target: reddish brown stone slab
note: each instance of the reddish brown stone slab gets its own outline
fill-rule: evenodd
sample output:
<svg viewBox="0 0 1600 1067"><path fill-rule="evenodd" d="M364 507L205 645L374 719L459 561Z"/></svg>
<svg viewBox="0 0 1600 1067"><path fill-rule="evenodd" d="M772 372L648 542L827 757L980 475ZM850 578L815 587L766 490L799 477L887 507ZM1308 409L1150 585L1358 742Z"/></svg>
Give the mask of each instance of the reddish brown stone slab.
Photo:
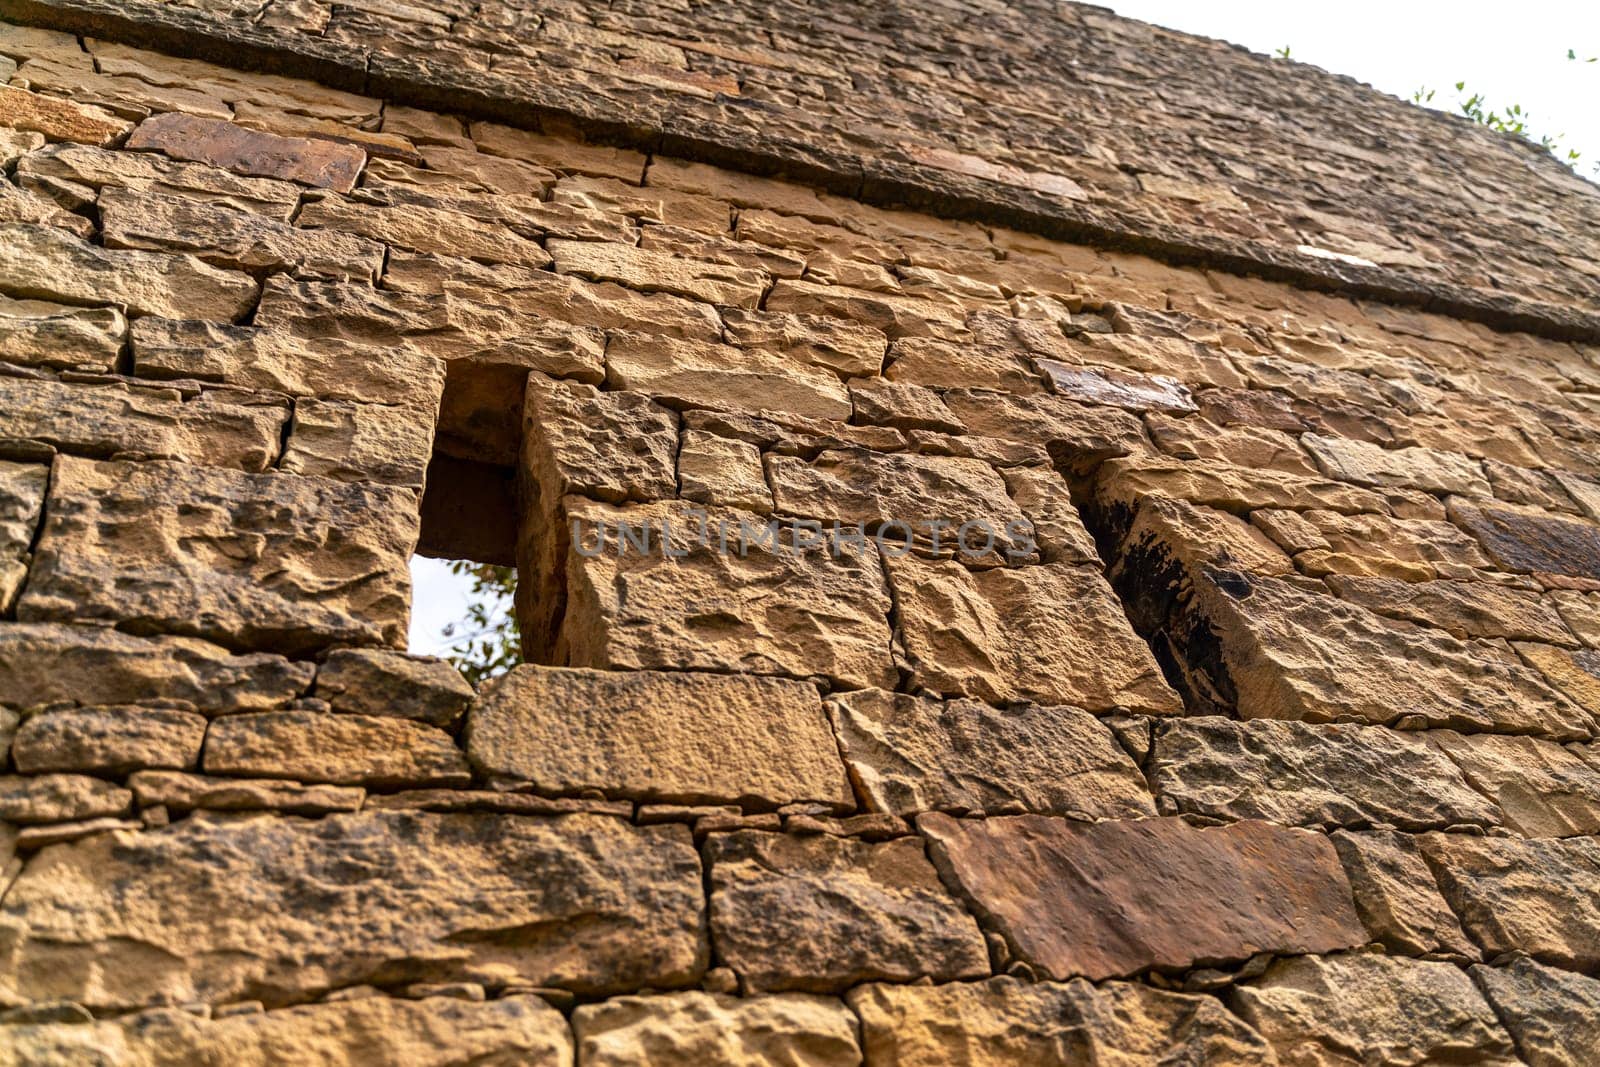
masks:
<svg viewBox="0 0 1600 1067"><path fill-rule="evenodd" d="M286 137L253 130L224 121L173 112L155 115L141 123L126 144L129 149L160 151L171 158L215 165L240 174L276 178L347 193L353 189L365 163L365 152L353 145L318 139Z"/></svg>
<svg viewBox="0 0 1600 1067"><path fill-rule="evenodd" d="M1259 952L1324 953L1363 944L1367 939L1353 907L1351 889L1331 844L1322 835L1251 820L1202 830L1178 818L1083 823L1035 815L965 821L938 813L919 817L918 828L932 840L935 862L1008 942L1013 952L1050 977L1099 979L1243 960Z"/></svg>
<svg viewBox="0 0 1600 1067"><path fill-rule="evenodd" d="M1478 539L1491 556L1506 570L1540 572L1600 580L1600 525L1574 518L1545 514L1532 509L1485 505L1455 497L1449 504L1449 517Z"/></svg>

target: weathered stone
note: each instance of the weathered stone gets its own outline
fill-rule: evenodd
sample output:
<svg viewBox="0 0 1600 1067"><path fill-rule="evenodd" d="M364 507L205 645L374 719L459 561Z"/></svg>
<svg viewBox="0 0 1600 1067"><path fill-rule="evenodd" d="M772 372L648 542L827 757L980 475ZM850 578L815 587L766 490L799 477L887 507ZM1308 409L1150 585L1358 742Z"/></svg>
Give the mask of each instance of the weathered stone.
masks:
<svg viewBox="0 0 1600 1067"><path fill-rule="evenodd" d="M1199 830L1177 817L1087 824L1032 814L968 822L930 813L917 820L943 873L1005 939L1013 954L1052 979L1081 976L1092 980L1245 960L1259 952L1321 953L1362 944L1366 937L1351 903L1350 887L1331 845L1319 834L1252 821Z"/></svg>
<svg viewBox="0 0 1600 1067"><path fill-rule="evenodd" d="M94 234L94 224L90 219L70 212L45 195L20 188L8 181L0 181L0 222L45 225L62 229L81 239L88 239Z"/></svg>
<svg viewBox="0 0 1600 1067"><path fill-rule="evenodd" d="M1504 952L1519 951L1564 969L1590 970L1600 965L1600 896L1593 891L1600 876L1600 848L1592 838L1551 839L1477 838L1453 834L1427 834L1418 841L1438 880L1441 891L1467 932L1490 959Z"/></svg>
<svg viewBox="0 0 1600 1067"><path fill-rule="evenodd" d="M1084 1063L1125 1064L1170 1062L1265 1067L1279 1063L1267 1042L1212 998L1163 991L1136 983L1110 982L1097 986L1085 981L1025 983L1007 975L982 982L934 986L868 985L852 991L847 1000L862 1020L864 1049L869 1063L890 1063L905 1067L1075 1067Z"/></svg>
<svg viewBox="0 0 1600 1067"><path fill-rule="evenodd" d="M125 815L130 809L134 795L128 790L102 779L70 774L44 774L33 776L0 776L0 821L23 824L42 824Z"/></svg>
<svg viewBox="0 0 1600 1067"><path fill-rule="evenodd" d="M450 663L439 659L366 649L337 649L329 653L317 671L314 695L330 702L334 711L409 719L449 729L456 725L475 693L472 687Z"/></svg>
<svg viewBox="0 0 1600 1067"><path fill-rule="evenodd" d="M1012 498L1032 525L1041 560L1046 563L1076 563L1101 564L1097 549L1074 504L1067 484L1056 471L1038 467L1017 467L1000 470Z"/></svg>
<svg viewBox="0 0 1600 1067"><path fill-rule="evenodd" d="M1526 642L1519 642L1514 646L1521 659L1537 671L1554 689L1563 694L1592 718L1600 715L1600 652L1589 650L1572 650Z"/></svg>
<svg viewBox="0 0 1600 1067"><path fill-rule="evenodd" d="M569 138L550 136L492 123L474 122L470 128L471 137L481 151L539 164L562 173L574 173L616 178L634 184L641 183L648 157L639 152L602 145L589 145Z"/></svg>
<svg viewBox="0 0 1600 1067"><path fill-rule="evenodd" d="M1319 577L1337 574L1396 578L1410 583L1442 578L1476 578L1493 566L1474 541L1450 523L1437 520L1394 517L1379 514L1343 515L1331 510L1313 509L1297 512L1266 510L1252 514L1252 523L1267 532L1286 551L1292 553L1302 572Z"/></svg>
<svg viewBox="0 0 1600 1067"><path fill-rule="evenodd" d="M323 399L395 404L426 409L436 406L444 387L444 363L415 345L401 342L382 347L366 345L335 337L303 337L281 330L145 317L134 323L130 334L136 370L141 377L191 379Z"/></svg>
<svg viewBox="0 0 1600 1067"><path fill-rule="evenodd" d="M43 465L0 462L0 615L9 611L25 579L33 539L41 516L49 470ZM0 380L1 389L10 380ZM0 425L5 417L0 414Z"/></svg>
<svg viewBox="0 0 1600 1067"><path fill-rule="evenodd" d="M699 430L686 430L682 435L678 456L678 495L683 499L725 507L735 508L763 515L774 510L772 491L765 478L760 450L752 444Z"/></svg>
<svg viewBox="0 0 1600 1067"><path fill-rule="evenodd" d="M47 453L53 450L92 457L169 459L254 472L266 470L278 454L288 411L281 400L205 391L186 401L176 390L129 385L126 381L100 384L0 377L0 451Z"/></svg>
<svg viewBox="0 0 1600 1067"><path fill-rule="evenodd" d="M182 198L108 188L100 194L99 205L105 247L189 254L214 266L257 273L292 271L298 276L374 283L383 268L384 248L374 242L335 231L305 230L260 215Z"/></svg>
<svg viewBox="0 0 1600 1067"><path fill-rule="evenodd" d="M434 409L414 409L391 405L298 398L294 404L294 414L279 468L290 473L422 489L433 449Z"/></svg>
<svg viewBox="0 0 1600 1067"><path fill-rule="evenodd" d="M1260 979L1235 987L1232 996L1240 1015L1268 1039L1283 1064L1364 1063L1405 1064L1443 1063L1512 1065L1517 1063L1508 1034L1466 974L1453 965L1362 953L1321 958L1311 957L1277 960Z"/></svg>
<svg viewBox="0 0 1600 1067"><path fill-rule="evenodd" d="M1463 455L1418 447L1387 449L1359 440L1323 436L1313 433L1302 435L1301 442L1312 455L1325 476L1362 485L1410 488L1433 493L1491 497L1491 489L1479 463Z"/></svg>
<svg viewBox="0 0 1600 1067"><path fill-rule="evenodd" d="M10 224L0 225L0 287L7 295L78 304L117 304L133 315L161 315L234 322L254 306L258 291L257 283L246 274L220 270L189 256L107 249L89 245L54 227Z"/></svg>
<svg viewBox="0 0 1600 1067"><path fill-rule="evenodd" d="M1275 470L1242 468L1218 464L1168 463L1114 459L1102 465L1099 494L1106 503L1133 505L1146 496L1168 496L1237 513L1267 508L1322 509L1343 514L1386 513L1390 510L1383 497L1371 491L1337 482L1297 477Z"/></svg>
<svg viewBox="0 0 1600 1067"><path fill-rule="evenodd" d="M547 168L470 149L438 145L425 145L418 150L430 171L448 174L485 189L506 194L542 197L556 183L557 175Z"/></svg>
<svg viewBox="0 0 1600 1067"><path fill-rule="evenodd" d="M195 810L244 811L272 810L288 814L309 816L360 810L366 792L363 788L329 785L306 785L292 781L265 779L225 779L174 771L150 770L135 772L127 781L141 808L164 807L175 814Z"/></svg>
<svg viewBox="0 0 1600 1067"><path fill-rule="evenodd" d="M1263 719L1242 722L1218 717L1191 717L1157 724L1152 759L1147 765L1152 786L1166 811L1227 819L1259 819L1282 824L1324 828L1334 826L1357 827L1377 823L1414 831L1469 825L1494 826L1502 822L1499 809L1470 788L1459 769L1419 737L1381 727L1338 724L1319 725Z"/></svg>
<svg viewBox="0 0 1600 1067"><path fill-rule="evenodd" d="M1352 887L1356 909L1370 937L1392 951L1406 956L1441 952L1476 960L1480 955L1441 896L1413 836L1383 831L1359 832L1339 831L1331 835Z"/></svg>
<svg viewBox="0 0 1600 1067"><path fill-rule="evenodd" d="M1005 348L932 338L910 337L896 340L889 346L884 376L890 382L915 385L936 390L951 389L970 389L1028 396L1030 402L1038 400L1033 394L1043 395L1044 386L1037 372L1018 354ZM1057 397L1052 405L1070 410L1079 405L1064 397ZM959 407L952 405L958 417L966 421L970 416Z"/></svg>
<svg viewBox="0 0 1600 1067"><path fill-rule="evenodd" d="M394 981L468 981L550 986L598 996L642 987L671 988L697 980L706 960L700 868L686 827L637 827L603 816L540 817L395 812L336 814L317 820L271 815L242 818L191 817L161 833L106 833L39 857L25 868L0 907L0 999L11 1006L66 998L98 1010L254 998L270 1006L300 1001L337 988Z"/></svg>
<svg viewBox="0 0 1600 1067"><path fill-rule="evenodd" d="M669 255L652 250L602 242L552 239L547 245L558 272L577 275L598 282L612 282L643 292L665 292L710 303L752 309L756 307L766 289L768 276L762 271Z"/></svg>
<svg viewBox="0 0 1600 1067"><path fill-rule="evenodd" d="M254 212L281 222L288 222L298 205L300 189L289 182L241 176L207 165L177 161L145 153L113 151L81 145L54 145L27 156L18 163L17 176L24 186L43 183L87 189L89 195L83 206L93 203L95 190L112 187L134 191L145 191Z"/></svg>
<svg viewBox="0 0 1600 1067"><path fill-rule="evenodd" d="M327 140L280 136L248 129L227 121L171 112L152 116L141 123L128 140L127 149L160 152L173 159L203 163L245 175L274 178L347 193L355 186L365 161L365 153L357 147Z"/></svg>
<svg viewBox="0 0 1600 1067"><path fill-rule="evenodd" d="M1525 958L1518 958L1501 967L1475 966L1469 972L1513 1039L1521 1061L1532 1067L1566 1067L1583 1062L1600 1044L1600 980L1546 967Z"/></svg>
<svg viewBox="0 0 1600 1067"><path fill-rule="evenodd" d="M18 161L25 156L41 149L48 142L42 134L32 131L25 131L8 128L0 128L0 170L12 171ZM4 78L3 60L0 60L0 78Z"/></svg>
<svg viewBox="0 0 1600 1067"><path fill-rule="evenodd" d="M1072 367L1050 359L1035 359L1035 363L1045 374L1053 391L1057 394L1083 403L1113 406L1135 411L1190 412L1197 410L1188 388L1177 380L1164 375L1148 376L1112 369Z"/></svg>
<svg viewBox="0 0 1600 1067"><path fill-rule="evenodd" d="M879 330L892 339L913 337L960 341L966 333L961 308L942 301L872 292L846 286L824 285L797 279L778 279L767 294L763 307L769 311L826 316L854 321ZM917 384L933 385L927 380Z"/></svg>
<svg viewBox="0 0 1600 1067"><path fill-rule="evenodd" d="M1457 497L1447 502L1451 520L1478 539L1487 551L1504 569L1519 572L1548 572L1559 575L1600 580L1600 525L1572 517L1547 514L1533 509L1481 503Z"/></svg>
<svg viewBox="0 0 1600 1067"><path fill-rule="evenodd" d="M855 421L886 425L908 430L918 429L956 434L965 433L965 427L934 391L918 385L873 379L851 384L850 389Z"/></svg>
<svg viewBox="0 0 1600 1067"><path fill-rule="evenodd" d="M1441 581L1410 582L1389 578L1335 574L1327 576L1328 586L1342 599L1383 616L1442 629L1459 638L1499 638L1541 641L1570 646L1576 641L1552 602L1530 591L1487 582Z"/></svg>
<svg viewBox="0 0 1600 1067"><path fill-rule="evenodd" d="M288 703L311 685L314 666L266 654L233 655L224 649L191 638L168 637L145 639L107 628L46 623L19 623L0 626L0 705L24 708L49 704L109 705L155 701L188 705L209 712L262 710Z"/></svg>
<svg viewBox="0 0 1600 1067"><path fill-rule="evenodd" d="M115 775L147 768L186 769L196 766L207 728L206 718L193 712L169 708L114 706L52 711L31 716L21 726L13 743L12 757L18 770L27 773L52 772L83 772Z"/></svg>
<svg viewBox="0 0 1600 1067"><path fill-rule="evenodd" d="M1051 395L1018 396L1002 391L958 388L945 391L942 398L974 434L1047 446L1055 463L1084 474L1109 458L1124 456L1147 447L1142 427L1137 417L1115 408L1089 406Z"/></svg>
<svg viewBox="0 0 1600 1067"><path fill-rule="evenodd" d="M392 717L300 711L273 711L224 716L215 720L206 734L203 767L206 774L296 779L309 782L376 787L400 787L464 785L472 777L464 756L447 733L422 723Z"/></svg>
<svg viewBox="0 0 1600 1067"><path fill-rule="evenodd" d="M807 683L760 677L639 671L619 672L547 668L525 665L496 680L469 713L466 748L474 767L486 775L529 780L537 791L554 794L595 792L642 802L681 803L740 803L749 808L769 809L796 802L820 802L848 812L855 804L816 690Z"/></svg>
<svg viewBox="0 0 1600 1067"><path fill-rule="evenodd" d="M416 501L410 491L283 474L252 475L175 463L100 463L57 457L31 581L17 608L22 621L114 620L146 632L159 630L207 638L238 647L267 647L292 652L338 643L399 643L404 636L408 611L408 561L417 536Z"/></svg>
<svg viewBox="0 0 1600 1067"><path fill-rule="evenodd" d="M742 831L709 836L704 850L711 869L711 928L718 956L738 974L746 992L782 991L835 992L868 980L908 981L926 976L938 981L988 976L988 953L976 922L949 896L915 836L873 844L825 835L802 836Z"/></svg>
<svg viewBox="0 0 1600 1067"><path fill-rule="evenodd" d="M1154 412L1145 415L1145 425L1153 441L1162 452L1179 459L1231 464L1252 469L1268 469L1303 477L1315 477L1319 472L1296 438L1279 430L1263 427L1226 427L1214 424L1202 417L1180 418Z"/></svg>
<svg viewBox="0 0 1600 1067"><path fill-rule="evenodd" d="M971 700L935 701L876 689L835 695L828 703L839 745L853 778L872 810L901 814L935 810L1069 814L1092 818L1129 818L1155 814L1144 779L1108 729L1080 708L1031 706L1005 711Z"/></svg>
<svg viewBox="0 0 1600 1067"><path fill-rule="evenodd" d="M674 406L722 408L746 412L769 410L820 419L848 420L852 411L848 392L832 373L803 365L787 357L762 349L741 349L726 345L625 332L613 333L606 350L607 380L613 387L640 391Z"/></svg>
<svg viewBox="0 0 1600 1067"><path fill-rule="evenodd" d="M567 498L563 511L581 533L583 548L574 547L567 560L567 604L556 661L578 667L725 671L826 679L843 688L893 687L896 675L890 660L889 597L876 548L869 542L864 550L840 542L837 551L817 543L808 548L765 542L768 519L730 510L692 508L678 503L617 507ZM618 523L628 523L636 534L651 523L649 551L621 550ZM670 525L670 556L661 548L664 524ZM596 543L602 523L608 535L604 550ZM699 537L701 511L705 512L708 537ZM728 551L721 551L721 531L727 531Z"/></svg>
<svg viewBox="0 0 1600 1067"><path fill-rule="evenodd" d="M504 228L450 209L408 204L391 206L325 196L306 203L296 221L301 227L334 229L416 252L457 255L489 263L500 263L536 268L548 265L551 259L536 242Z"/></svg>
<svg viewBox="0 0 1600 1067"><path fill-rule="evenodd" d="M11 85L0 85L0 126L39 133L52 142L73 142L104 146L116 143L126 136L132 125L106 109L31 92Z"/></svg>
<svg viewBox="0 0 1600 1067"><path fill-rule="evenodd" d="M700 1067L711 1064L786 1064L795 1067L856 1067L862 1062L855 1017L837 1000L802 994L785 994L744 999L718 994L695 991L658 996L621 997L576 1008L571 1019L580 1061L587 1067L631 1067L642 1063L660 1067Z"/></svg>
<svg viewBox="0 0 1600 1067"><path fill-rule="evenodd" d="M972 571L955 562L928 562L909 555L886 558L900 627L915 686L937 694L970 696L995 704L1029 701L1047 705L1071 704L1093 711L1120 709L1167 715L1181 711L1179 697L1167 686L1149 648L1133 632L1104 578L1093 567L1056 564Z"/></svg>
<svg viewBox="0 0 1600 1067"><path fill-rule="evenodd" d="M75 308L43 301L17 300L0 297L0 361L27 366L81 369L104 372L114 369L129 325L122 313L114 308Z"/></svg>
<svg viewBox="0 0 1600 1067"><path fill-rule="evenodd" d="M882 332L870 326L830 317L726 307L720 309L728 339L740 348L770 350L812 366L826 369L846 378L875 376L882 370L888 341Z"/></svg>
<svg viewBox="0 0 1600 1067"><path fill-rule="evenodd" d="M18 853L27 853L117 831L137 831L143 829L143 822L138 820L103 817L80 821L22 827L16 834L15 846Z"/></svg>
<svg viewBox="0 0 1600 1067"><path fill-rule="evenodd" d="M103 1067L144 1067L160 1063L228 1063L239 1067L354 1067L403 1062L414 1067L455 1067L467 1063L520 1062L561 1067L572 1067L571 1038L562 1015L537 996L516 996L480 1003L445 997L406 1001L381 995L262 1011L206 1017L180 1009L157 1009L121 1018L87 1023L35 1023L0 1027L0 1057L42 1066L92 1062Z"/></svg>
<svg viewBox="0 0 1600 1067"><path fill-rule="evenodd" d="M1600 834L1600 771L1558 744L1528 737L1436 731L1428 733L1427 740L1459 765L1468 782L1495 802L1504 813L1504 824L1524 837L1559 837Z"/></svg>
<svg viewBox="0 0 1600 1067"><path fill-rule="evenodd" d="M532 376L528 383L523 427L524 463L537 482L541 497L553 501L571 492L611 502L668 498L674 495L677 420L673 413L638 393L603 392L587 385Z"/></svg>

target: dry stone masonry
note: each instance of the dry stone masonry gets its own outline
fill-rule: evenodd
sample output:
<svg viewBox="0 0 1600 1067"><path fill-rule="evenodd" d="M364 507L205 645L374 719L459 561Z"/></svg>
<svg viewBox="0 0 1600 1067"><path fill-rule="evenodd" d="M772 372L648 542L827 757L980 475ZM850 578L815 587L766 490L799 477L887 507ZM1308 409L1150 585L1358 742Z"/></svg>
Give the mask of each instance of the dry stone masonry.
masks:
<svg viewBox="0 0 1600 1067"><path fill-rule="evenodd" d="M637 4L0 1L0 1063L906 1067L1080 1064L1593 1064L1600 1044L1600 196L1528 148L1316 71L1064 4ZM514 567L524 663L475 687L448 663L405 652L415 552Z"/></svg>

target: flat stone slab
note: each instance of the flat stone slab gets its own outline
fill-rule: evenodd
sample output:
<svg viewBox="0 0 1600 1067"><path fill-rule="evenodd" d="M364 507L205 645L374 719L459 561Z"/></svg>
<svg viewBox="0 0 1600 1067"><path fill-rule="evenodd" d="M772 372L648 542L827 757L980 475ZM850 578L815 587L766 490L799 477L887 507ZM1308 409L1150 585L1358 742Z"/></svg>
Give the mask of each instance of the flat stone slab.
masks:
<svg viewBox="0 0 1600 1067"><path fill-rule="evenodd" d="M803 994L786 994L744 998L694 991L654 996L618 997L596 1004L581 1005L571 1015L580 1062L587 1067L706 1067L713 1064L793 1064L808 1067L859 1067L861 1056L856 1017L837 999Z"/></svg>

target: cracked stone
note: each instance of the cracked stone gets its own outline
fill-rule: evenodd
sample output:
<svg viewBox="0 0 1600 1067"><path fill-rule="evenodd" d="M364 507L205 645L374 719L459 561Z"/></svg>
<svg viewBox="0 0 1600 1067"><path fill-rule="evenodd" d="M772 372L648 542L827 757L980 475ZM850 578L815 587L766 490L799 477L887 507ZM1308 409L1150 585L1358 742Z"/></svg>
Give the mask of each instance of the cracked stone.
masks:
<svg viewBox="0 0 1600 1067"><path fill-rule="evenodd" d="M77 772L119 775L146 768L189 769L197 764L207 728L207 719L193 712L170 708L113 706L58 710L30 716L19 729L13 743L12 758L18 770L24 773L55 772Z"/></svg>
<svg viewBox="0 0 1600 1067"><path fill-rule="evenodd" d="M572 1024L579 1057L585 1067L628 1067L644 1063L659 1067L703 1067L710 1064L791 1064L797 1067L857 1067L861 1062L856 1017L837 1000L798 993L746 998L696 991L654 996L619 997L597 1004L581 1005L573 1012Z"/></svg>
<svg viewBox="0 0 1600 1067"><path fill-rule="evenodd" d="M1475 966L1469 972L1511 1035L1522 1061L1532 1067L1563 1067L1580 1063L1600 1046L1600 980L1548 967L1520 957L1501 967Z"/></svg>
<svg viewBox="0 0 1600 1067"><path fill-rule="evenodd" d="M1418 955L1440 952L1475 960L1481 955L1469 939L1439 892L1414 836L1389 831L1337 832L1330 835L1352 885L1356 909L1372 939L1401 955Z"/></svg>
<svg viewBox="0 0 1600 1067"><path fill-rule="evenodd" d="M376 787L412 787L465 785L472 779L465 757L448 733L423 723L391 717L304 711L270 711L224 716L213 721L205 737L203 770L210 775L296 779L307 782Z"/></svg>

